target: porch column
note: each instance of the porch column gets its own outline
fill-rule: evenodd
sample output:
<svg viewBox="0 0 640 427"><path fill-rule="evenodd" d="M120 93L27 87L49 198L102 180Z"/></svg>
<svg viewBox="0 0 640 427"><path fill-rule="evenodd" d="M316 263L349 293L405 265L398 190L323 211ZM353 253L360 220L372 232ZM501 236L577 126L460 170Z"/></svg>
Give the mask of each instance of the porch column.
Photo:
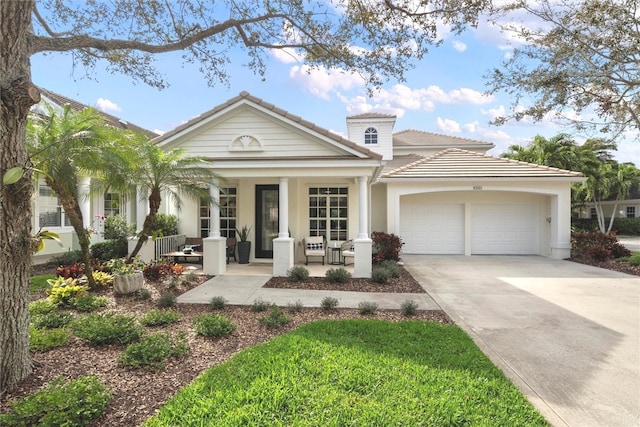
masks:
<svg viewBox="0 0 640 427"><path fill-rule="evenodd" d="M88 228L92 227L91 209L90 188L91 179L88 177L80 177L78 180L78 200L83 219L83 227Z"/></svg>
<svg viewBox="0 0 640 427"><path fill-rule="evenodd" d="M141 187L137 187L136 196L136 231L138 232L142 231L145 219L148 212L148 192L143 190Z"/></svg>
<svg viewBox="0 0 640 427"><path fill-rule="evenodd" d="M358 233L357 237L354 241L354 277L359 278L370 278L372 270L372 241L368 235L368 209L369 205L368 194L368 181L366 176L362 176L357 179L358 183L359 197L359 210Z"/></svg>
<svg viewBox="0 0 640 427"><path fill-rule="evenodd" d="M217 181L210 185L209 191L212 200L210 204L210 233L208 237L203 238L203 272L207 274L216 275L226 273L226 237L221 236L220 227L220 208L219 204L220 192Z"/></svg>
<svg viewBox="0 0 640 427"><path fill-rule="evenodd" d="M571 247L571 200L570 187L551 198L551 216L547 218L551 232L550 239L550 257L556 259L565 259L570 257Z"/></svg>
<svg viewBox="0 0 640 427"><path fill-rule="evenodd" d="M279 178L279 204L278 217L279 223L278 238L273 240L273 276L286 276L288 271L294 264L294 241L289 235L289 224L288 215L289 211L288 178Z"/></svg>

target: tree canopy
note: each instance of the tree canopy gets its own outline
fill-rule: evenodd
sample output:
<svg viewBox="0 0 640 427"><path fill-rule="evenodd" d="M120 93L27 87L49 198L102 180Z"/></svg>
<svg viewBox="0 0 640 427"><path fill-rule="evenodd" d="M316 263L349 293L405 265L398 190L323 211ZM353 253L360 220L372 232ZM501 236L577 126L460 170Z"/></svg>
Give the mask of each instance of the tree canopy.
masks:
<svg viewBox="0 0 640 427"><path fill-rule="evenodd" d="M523 46L515 49L512 56L487 76L490 92L504 91L514 97L510 113L495 120L496 125L511 119L519 120L529 118L538 121L543 119L556 118L568 121L580 130L607 132L611 139L628 130L625 137L637 139L640 135L640 42L640 12L637 0L570 0L559 2L548 0L533 2L522 0L510 6L507 10L522 10L537 20L537 27L519 24L503 25L503 30L515 33L515 38L523 41Z"/></svg>

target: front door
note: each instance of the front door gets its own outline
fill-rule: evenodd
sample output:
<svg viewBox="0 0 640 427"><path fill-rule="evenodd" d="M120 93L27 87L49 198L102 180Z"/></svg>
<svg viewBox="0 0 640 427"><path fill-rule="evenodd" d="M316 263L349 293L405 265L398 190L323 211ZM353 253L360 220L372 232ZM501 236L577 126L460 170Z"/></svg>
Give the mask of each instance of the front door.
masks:
<svg viewBox="0 0 640 427"><path fill-rule="evenodd" d="M279 201L279 185L256 185L256 237L255 258L273 258L273 241L278 235L278 229L279 221L278 217Z"/></svg>

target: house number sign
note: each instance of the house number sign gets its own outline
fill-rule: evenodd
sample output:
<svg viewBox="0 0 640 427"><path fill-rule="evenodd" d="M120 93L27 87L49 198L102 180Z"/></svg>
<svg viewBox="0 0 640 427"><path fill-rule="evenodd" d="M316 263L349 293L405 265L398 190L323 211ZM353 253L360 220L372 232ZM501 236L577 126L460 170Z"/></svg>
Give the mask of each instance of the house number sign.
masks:
<svg viewBox="0 0 640 427"><path fill-rule="evenodd" d="M481 190L484 188L481 186L473 186L473 190Z"/></svg>

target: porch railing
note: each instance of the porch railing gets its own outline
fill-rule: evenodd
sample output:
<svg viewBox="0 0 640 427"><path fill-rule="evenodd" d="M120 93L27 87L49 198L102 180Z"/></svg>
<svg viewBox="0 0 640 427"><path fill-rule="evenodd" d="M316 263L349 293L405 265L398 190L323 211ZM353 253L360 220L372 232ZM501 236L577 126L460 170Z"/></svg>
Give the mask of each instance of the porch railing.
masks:
<svg viewBox="0 0 640 427"><path fill-rule="evenodd" d="M167 253L171 252L176 251L185 244L186 239L186 235L182 234L176 235L166 236L158 238L154 241L155 245L155 259L159 259L161 255Z"/></svg>

